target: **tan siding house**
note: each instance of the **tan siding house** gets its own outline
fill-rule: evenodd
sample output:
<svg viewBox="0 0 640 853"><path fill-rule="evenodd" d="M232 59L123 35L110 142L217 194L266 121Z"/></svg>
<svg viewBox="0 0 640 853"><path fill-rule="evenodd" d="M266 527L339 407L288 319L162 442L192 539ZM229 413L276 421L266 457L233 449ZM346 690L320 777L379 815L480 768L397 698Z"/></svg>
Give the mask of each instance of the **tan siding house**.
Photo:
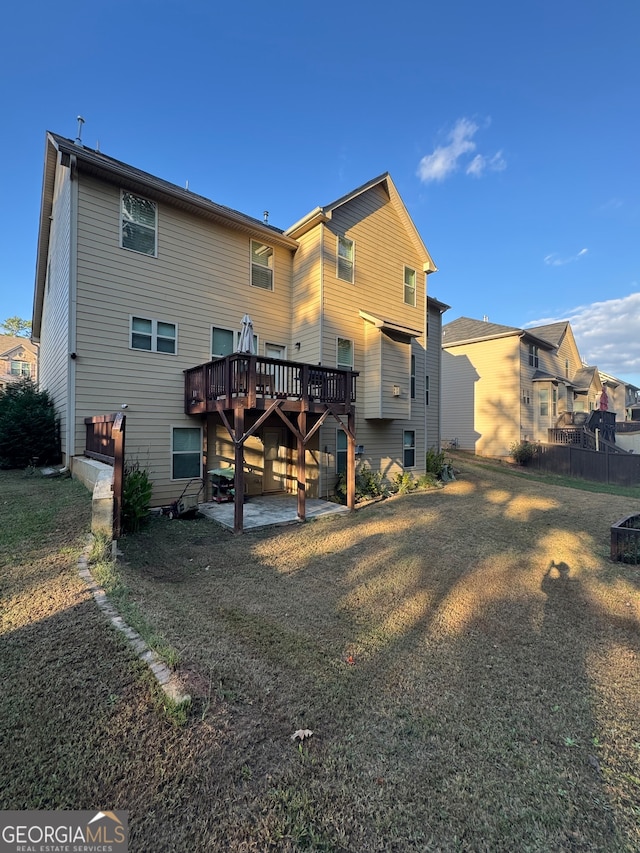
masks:
<svg viewBox="0 0 640 853"><path fill-rule="evenodd" d="M428 340L426 279L436 269L388 174L382 175L328 206L317 208L285 232L57 136L47 135L33 322L34 339L41 341L43 386L50 389L63 424L63 458L69 463L85 449L85 418L126 409L128 462L138 461L152 475L154 506L175 500L191 477L238 461L238 446L231 436L242 434L244 489L249 494L299 491L300 461L305 458L304 491L309 495L330 495L356 444L359 461L390 476L402 470L424 471L426 448L439 443L440 349ZM241 318L253 318L254 346L249 360L237 354ZM428 312L438 341L443 304L432 299Z"/></svg>
<svg viewBox="0 0 640 853"><path fill-rule="evenodd" d="M482 455L496 457L509 457L512 446L524 440L547 442L548 430L561 425L576 412L587 412L598 408L602 387L597 368L583 366L569 322L561 322L528 329L521 329L462 317L444 326L442 333L442 356L443 388L441 396L444 441L455 441L460 448Z"/></svg>
<svg viewBox="0 0 640 853"><path fill-rule="evenodd" d="M28 339L22 336L0 335L0 388L4 388L10 383L24 379L31 379L36 382L38 378L38 348Z"/></svg>

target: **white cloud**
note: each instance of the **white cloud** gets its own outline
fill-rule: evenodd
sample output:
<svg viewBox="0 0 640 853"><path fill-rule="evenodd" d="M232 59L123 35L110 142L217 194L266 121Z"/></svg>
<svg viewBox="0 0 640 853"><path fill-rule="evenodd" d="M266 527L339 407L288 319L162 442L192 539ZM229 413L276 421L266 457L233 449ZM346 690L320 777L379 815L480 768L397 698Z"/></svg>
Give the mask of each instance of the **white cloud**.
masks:
<svg viewBox="0 0 640 853"><path fill-rule="evenodd" d="M546 265L559 266L574 262L588 253L588 248L583 248L574 255L561 257L558 253L552 253L544 257L544 262Z"/></svg>
<svg viewBox="0 0 640 853"><path fill-rule="evenodd" d="M485 170L494 171L503 171L506 167L506 163L501 150L491 157L487 157L480 154L476 155L466 169L466 174L479 177L483 174Z"/></svg>
<svg viewBox="0 0 640 853"><path fill-rule="evenodd" d="M569 319L582 359L586 362L620 379L626 379L633 384L640 386L640 292L635 292L628 296L594 303L572 309L565 316L534 321L526 326L537 326Z"/></svg>
<svg viewBox="0 0 640 853"><path fill-rule="evenodd" d="M475 151L477 147L474 137L480 128L476 123L466 118L461 118L456 123L453 129L448 135L448 144L436 147L432 153L424 156L420 161L417 174L422 182L426 183L434 181L439 182L443 181L459 168L461 160ZM506 162L501 151L489 157L478 153L465 168L465 173L479 178L486 170L495 171L503 171L506 167ZM490 124L488 119L484 126Z"/></svg>

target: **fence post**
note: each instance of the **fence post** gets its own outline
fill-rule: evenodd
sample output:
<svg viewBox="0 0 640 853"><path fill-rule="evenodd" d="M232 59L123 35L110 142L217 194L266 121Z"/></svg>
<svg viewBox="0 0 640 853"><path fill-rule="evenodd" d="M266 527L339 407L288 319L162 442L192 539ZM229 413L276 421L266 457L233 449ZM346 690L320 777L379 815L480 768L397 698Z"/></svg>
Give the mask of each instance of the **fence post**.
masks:
<svg viewBox="0 0 640 853"><path fill-rule="evenodd" d="M126 416L118 412L115 416L112 428L112 437L114 441L114 465L113 488L114 501L113 510L113 538L118 539L121 533L121 522L124 474L125 430Z"/></svg>

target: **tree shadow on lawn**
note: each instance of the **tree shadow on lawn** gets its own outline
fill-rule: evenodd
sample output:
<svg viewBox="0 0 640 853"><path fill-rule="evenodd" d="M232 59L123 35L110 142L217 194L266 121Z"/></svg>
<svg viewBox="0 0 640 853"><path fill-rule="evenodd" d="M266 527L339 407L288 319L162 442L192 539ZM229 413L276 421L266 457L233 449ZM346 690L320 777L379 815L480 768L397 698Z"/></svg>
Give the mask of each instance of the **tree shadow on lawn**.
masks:
<svg viewBox="0 0 640 853"><path fill-rule="evenodd" d="M618 603L595 597L590 567L600 558L599 523L584 514L585 505L597 509L593 494L577 509L544 486L475 474L451 489L376 506L364 515L236 538L215 534L204 542L198 525L195 539L175 556L177 576L158 581L168 567L151 552L141 573L126 567L127 583L161 629L210 680L215 691L229 702L238 753L244 756L248 785L256 799L248 820L259 821L259 808L268 808L260 833L278 835L299 815L302 829L345 849L450 849L619 850L617 831L637 842L630 802L633 798L633 760L631 707L638 674L623 662L638 653L637 621L626 618ZM316 734L292 757L285 744L296 728L312 728ZM615 661L618 683L603 677L604 660ZM476 524L453 524L454 514ZM554 573L565 583L561 590L550 579Z"/></svg>

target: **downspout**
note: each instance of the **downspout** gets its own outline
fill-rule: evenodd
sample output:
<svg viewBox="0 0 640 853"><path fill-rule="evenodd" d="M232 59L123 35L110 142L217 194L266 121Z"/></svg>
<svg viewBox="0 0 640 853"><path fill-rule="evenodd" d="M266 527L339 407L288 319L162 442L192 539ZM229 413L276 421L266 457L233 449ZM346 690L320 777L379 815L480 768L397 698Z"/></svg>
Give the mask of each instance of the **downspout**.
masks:
<svg viewBox="0 0 640 853"><path fill-rule="evenodd" d="M66 465L70 467L72 458L75 454L76 410L76 388L77 334L76 324L77 320L77 255L78 233L78 176L75 156L72 154L70 165L70 211L69 282L69 310L67 388L68 386L66 437L67 456Z"/></svg>

